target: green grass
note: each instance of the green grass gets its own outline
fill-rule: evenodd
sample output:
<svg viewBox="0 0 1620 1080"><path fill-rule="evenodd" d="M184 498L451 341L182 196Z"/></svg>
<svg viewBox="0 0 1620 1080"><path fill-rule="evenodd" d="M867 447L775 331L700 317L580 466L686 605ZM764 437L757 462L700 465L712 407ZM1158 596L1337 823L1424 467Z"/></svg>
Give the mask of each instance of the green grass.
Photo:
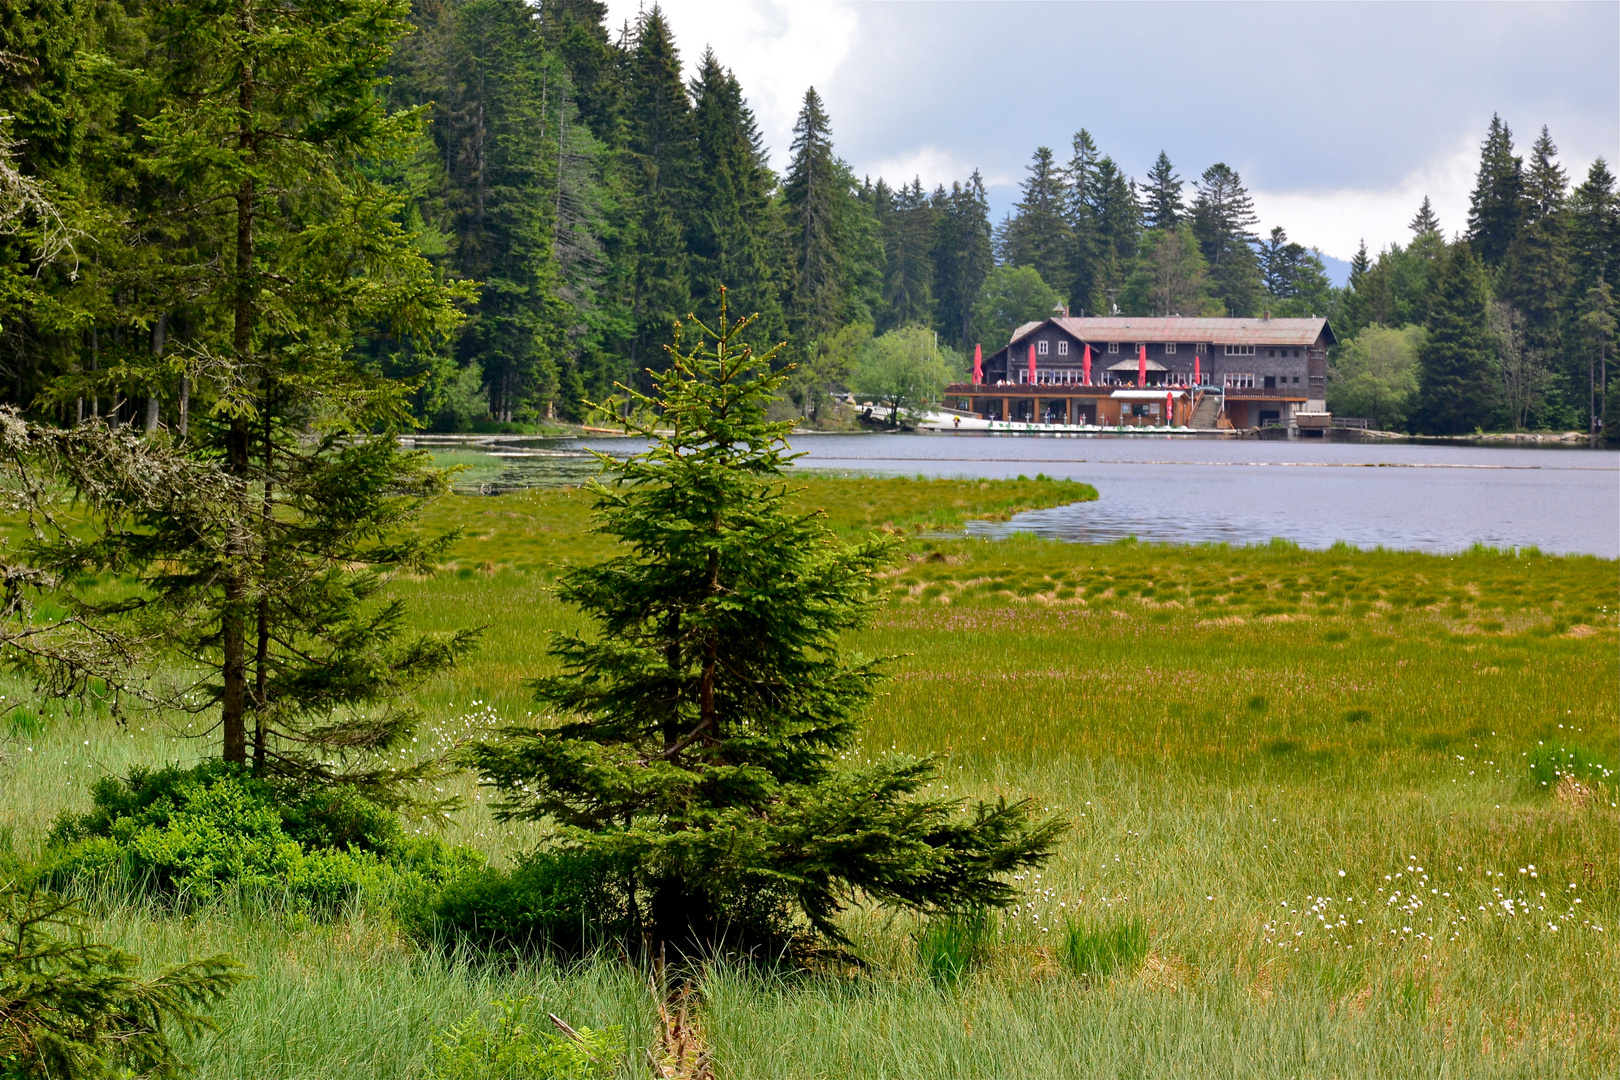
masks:
<svg viewBox="0 0 1620 1080"><path fill-rule="evenodd" d="M700 1025L723 1077L1274 1076L1596 1076L1620 1071L1620 873L1614 764L1620 760L1620 605L1614 561L1481 551L1451 557L1332 549L1064 545L1023 536L996 542L915 538L985 516L1076 497L1069 485L809 478L804 498L842 532L884 527L909 535L873 625L851 644L895 659L855 755L901 751L940 755L939 792L975 798L1033 796L1074 825L1052 864L1024 880L1020 907L996 915L972 942L919 920L859 909L844 921L864 966L804 973L712 967L703 974ZM260 976L225 1009L226 1031L195 1049L201 1076L420 1076L434 1035L502 996L524 997L580 1026L623 1025L634 1054L651 1041L655 1013L644 975L610 958L578 969L460 964L411 947L376 913L358 910L328 924L222 907L185 919L110 905L100 915L107 934L155 963L227 948ZM423 628L488 625L481 653L420 697L429 719L413 751L426 755L531 710L523 681L547 670L546 635L580 624L549 592L556 566L602 557L606 542L585 532L588 504L577 491L448 500L434 514L467 530L445 575L395 583ZM205 749L153 717L119 729L97 714L36 703L4 740L0 834L27 853L62 808L83 808L90 777ZM495 824L473 784L460 779L469 807L438 827L501 860L535 842L534 830ZM1125 958L1105 980L1075 974L1070 929ZM1577 770L1583 786L1542 787L1533 768Z"/></svg>

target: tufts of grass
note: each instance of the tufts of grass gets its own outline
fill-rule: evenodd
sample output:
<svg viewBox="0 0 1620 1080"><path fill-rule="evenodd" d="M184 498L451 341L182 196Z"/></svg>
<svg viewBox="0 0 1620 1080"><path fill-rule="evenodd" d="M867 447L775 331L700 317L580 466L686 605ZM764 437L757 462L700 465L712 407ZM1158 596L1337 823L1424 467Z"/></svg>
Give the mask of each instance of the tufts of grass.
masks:
<svg viewBox="0 0 1620 1080"><path fill-rule="evenodd" d="M955 986L984 958L990 940L991 924L988 911L978 908L966 911L949 913L928 921L917 934L917 953L920 966L932 981L941 986Z"/></svg>
<svg viewBox="0 0 1620 1080"><path fill-rule="evenodd" d="M1064 967L1073 974L1089 981L1105 980L1117 972L1131 973L1140 967L1148 952L1148 937L1146 929L1137 917L1128 916L1105 922L1073 919L1066 924L1059 954Z"/></svg>

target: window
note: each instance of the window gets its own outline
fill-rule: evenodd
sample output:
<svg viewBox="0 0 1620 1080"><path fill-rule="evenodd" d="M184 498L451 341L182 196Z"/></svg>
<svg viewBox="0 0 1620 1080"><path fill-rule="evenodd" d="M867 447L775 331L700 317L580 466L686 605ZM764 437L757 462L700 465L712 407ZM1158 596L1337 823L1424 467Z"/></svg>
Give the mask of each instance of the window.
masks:
<svg viewBox="0 0 1620 1080"><path fill-rule="evenodd" d="M1300 381L1300 376L1296 375L1292 377L1292 383L1297 385Z"/></svg>
<svg viewBox="0 0 1620 1080"><path fill-rule="evenodd" d="M1069 342L1066 340L1060 340L1057 344L1057 354L1061 356L1066 356L1069 351Z"/></svg>
<svg viewBox="0 0 1620 1080"><path fill-rule="evenodd" d="M1251 373L1226 373L1224 377L1223 384L1226 389L1246 389L1255 387L1255 375Z"/></svg>
<svg viewBox="0 0 1620 1080"><path fill-rule="evenodd" d="M1107 352L1111 354L1117 354L1119 351L1119 342L1116 341L1108 343Z"/></svg>
<svg viewBox="0 0 1620 1080"><path fill-rule="evenodd" d="M1276 355L1276 349L1268 349L1268 357L1274 358Z"/></svg>
<svg viewBox="0 0 1620 1080"><path fill-rule="evenodd" d="M1203 356L1207 353L1207 344L1201 342L1194 345L1195 355Z"/></svg>
<svg viewBox="0 0 1620 1080"><path fill-rule="evenodd" d="M1224 346L1225 355L1230 356L1252 356L1256 355L1256 347L1252 345L1229 345Z"/></svg>
<svg viewBox="0 0 1620 1080"><path fill-rule="evenodd" d="M1043 356L1048 354L1049 348L1049 342L1045 340L1040 340L1037 344L1037 354Z"/></svg>
<svg viewBox="0 0 1620 1080"><path fill-rule="evenodd" d="M1133 351L1140 354L1146 347L1145 343L1137 342L1133 348Z"/></svg>
<svg viewBox="0 0 1620 1080"><path fill-rule="evenodd" d="M1173 342L1164 344L1164 352L1168 355L1174 355L1177 351L1177 344Z"/></svg>

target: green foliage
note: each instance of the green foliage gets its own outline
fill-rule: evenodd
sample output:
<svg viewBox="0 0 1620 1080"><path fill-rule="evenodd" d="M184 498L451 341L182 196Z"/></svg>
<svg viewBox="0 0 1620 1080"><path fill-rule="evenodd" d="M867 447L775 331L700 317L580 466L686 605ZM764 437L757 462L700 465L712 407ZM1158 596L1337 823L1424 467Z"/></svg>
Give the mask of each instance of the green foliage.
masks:
<svg viewBox="0 0 1620 1080"><path fill-rule="evenodd" d="M1459 244L1449 251L1440 266L1427 327L1428 335L1419 353L1419 387L1416 418L1420 431L1437 434L1462 434L1478 429L1490 422L1498 397L1498 369L1489 327L1486 286L1480 264L1466 244Z"/></svg>
<svg viewBox="0 0 1620 1080"><path fill-rule="evenodd" d="M888 542L839 543L817 518L792 510L781 470L792 460L785 439L790 425L767 422L766 409L784 378L737 341L740 329L723 311L715 329L695 323L698 345L672 349L670 369L656 378L660 430L642 429L651 448L622 462L604 457L613 479L595 487L599 531L620 541L613 558L565 573L558 592L596 621L598 635L562 634L551 647L563 671L536 681L537 698L554 712L546 726L509 728L504 741L470 746L465 758L500 795L501 816L553 822L552 850L580 853L614 866L633 934L677 951L790 942L808 933L843 943L834 917L856 898L928 911L1009 903L1015 894L1003 875L1042 862L1062 827L1054 821L1031 824L1027 801L980 803L964 813L956 800L920 795L937 768L932 761L895 757L851 765L840 761L878 678L877 661L843 653L839 640L864 621L874 573L890 556Z"/></svg>
<svg viewBox="0 0 1620 1080"><path fill-rule="evenodd" d="M109 880L188 906L231 892L286 897L296 905L330 909L367 885L404 875L412 885L431 885L473 865L470 855L432 838L406 838L394 812L345 787L305 790L257 777L238 766L214 760L188 770L135 768L126 778L104 777L93 783L91 811L61 816L53 828L41 871L46 879L59 882Z"/></svg>
<svg viewBox="0 0 1620 1080"><path fill-rule="evenodd" d="M532 1030L522 1019L531 999L499 998L493 1003L497 1013L492 1024L484 1013L473 1014L434 1039L434 1059L428 1074L431 1080L595 1080L611 1076L624 1051L621 1031L616 1026L601 1030L567 1028L568 1034Z"/></svg>
<svg viewBox="0 0 1620 1080"><path fill-rule="evenodd" d="M623 868L612 864L610 853L538 851L522 857L511 870L474 866L446 879L440 888L421 895L420 901L401 912L406 926L417 939L450 946L469 945L479 950L507 950L527 953L554 952L579 957L604 942L625 936L628 898L620 886Z"/></svg>
<svg viewBox="0 0 1620 1080"><path fill-rule="evenodd" d="M1327 389L1329 409L1339 415L1366 418L1374 428L1390 431L1405 431L1415 405L1418 388L1418 357L1427 336L1423 326L1407 326L1396 329L1373 324L1339 346Z"/></svg>
<svg viewBox="0 0 1620 1080"><path fill-rule="evenodd" d="M1211 294L1222 303L1228 316L1246 317L1258 314L1264 296L1257 257L1252 245L1257 241L1251 230L1258 221L1253 208L1253 202L1236 171L1222 162L1211 166L1201 175L1191 213L1193 230L1209 268Z"/></svg>
<svg viewBox="0 0 1620 1080"><path fill-rule="evenodd" d="M1218 316L1222 310L1220 303L1210 295L1207 268L1189 223L1182 222L1165 230L1149 230L1143 234L1136 266L1119 298L1121 309L1127 313L1152 316Z"/></svg>
<svg viewBox="0 0 1620 1080"><path fill-rule="evenodd" d="M244 977L229 956L219 955L172 967L145 979L133 974L139 958L113 947L90 942L85 913L72 901L7 881L0 884L0 1075L10 1080L82 1080L129 1077L178 1077L188 1073L173 1044L175 1034L188 1039L218 1028L201 1009L223 999Z"/></svg>
<svg viewBox="0 0 1620 1080"><path fill-rule="evenodd" d="M1148 935L1140 920L1134 916L1115 920L1090 920L1075 918L1066 924L1058 955L1065 968L1077 976L1092 982L1102 982L1117 972L1130 972L1140 966L1148 952Z"/></svg>
<svg viewBox="0 0 1620 1080"><path fill-rule="evenodd" d="M972 339L991 350L1000 348L1009 341L1017 327L1027 322L1043 320L1052 317L1061 300L1058 293L1043 280L1038 271L1031 267L998 266L986 277L973 306L972 317Z"/></svg>
<svg viewBox="0 0 1620 1080"><path fill-rule="evenodd" d="M914 324L889 331L869 343L857 360L850 384L856 394L888 405L892 411L890 423L898 424L902 416L915 415L918 407L935 402L953 375L959 375L960 363L952 364L939 348L934 332L923 326Z"/></svg>
<svg viewBox="0 0 1620 1080"><path fill-rule="evenodd" d="M1007 265L1034 270L1043 281L1053 282L1065 280L1071 236L1071 225L1065 214L1065 185L1061 170L1050 148L1042 146L1036 149L1026 170L1028 174L1022 186L1022 196L1016 207L1016 213L1005 222L998 238L1001 258Z"/></svg>
<svg viewBox="0 0 1620 1080"><path fill-rule="evenodd" d="M918 960L923 970L933 982L943 986L955 986L987 955L991 940L992 923L989 911L981 907L961 912L950 912L928 921L916 936Z"/></svg>

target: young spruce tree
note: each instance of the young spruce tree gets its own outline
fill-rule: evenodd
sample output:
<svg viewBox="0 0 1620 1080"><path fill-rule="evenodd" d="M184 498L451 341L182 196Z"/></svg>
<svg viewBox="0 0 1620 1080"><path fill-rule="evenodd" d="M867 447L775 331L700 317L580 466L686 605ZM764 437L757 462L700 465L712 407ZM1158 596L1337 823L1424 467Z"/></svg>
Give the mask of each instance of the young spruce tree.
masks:
<svg viewBox="0 0 1620 1080"><path fill-rule="evenodd" d="M595 488L598 530L620 541L620 555L564 576L560 594L595 620L596 634L562 636L552 648L563 673L536 681L538 700L557 714L556 725L508 729L503 741L473 746L467 757L499 793L502 817L552 822L555 853L611 868L603 885L618 898L628 938L678 952L815 939L845 942L834 920L857 899L930 911L1011 902L1007 873L1044 863L1062 824L1032 820L1029 802L960 805L919 794L936 773L934 762L891 756L860 765L841 761L879 676L877 661L844 652L839 641L868 612L872 573L891 555L887 542L840 543L813 514L797 511L783 474L793 457L785 440L792 425L765 419L786 374L769 370L772 357L739 345L747 320L728 321L723 299L718 323L688 322L643 404L661 414L647 451L621 462L602 457L613 477Z"/></svg>

